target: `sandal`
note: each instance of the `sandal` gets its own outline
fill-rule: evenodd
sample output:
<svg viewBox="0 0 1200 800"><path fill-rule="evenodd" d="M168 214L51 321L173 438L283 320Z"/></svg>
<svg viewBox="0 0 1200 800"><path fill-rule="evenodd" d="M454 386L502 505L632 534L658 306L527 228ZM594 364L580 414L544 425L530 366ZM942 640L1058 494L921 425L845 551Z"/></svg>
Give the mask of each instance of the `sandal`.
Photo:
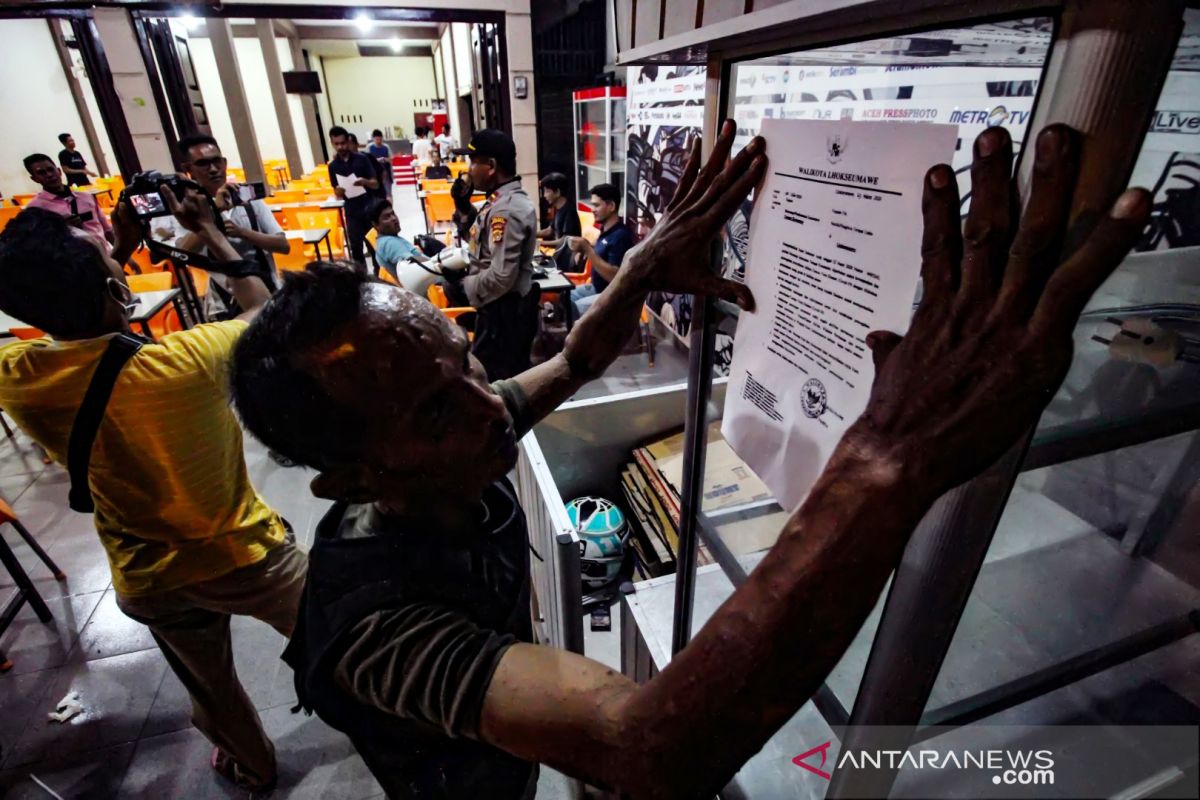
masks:
<svg viewBox="0 0 1200 800"><path fill-rule="evenodd" d="M277 775L273 775L268 781L257 780L230 755L219 747L215 747L211 755L210 764L219 775L240 788L255 793L263 793L272 791L275 787L277 782Z"/></svg>

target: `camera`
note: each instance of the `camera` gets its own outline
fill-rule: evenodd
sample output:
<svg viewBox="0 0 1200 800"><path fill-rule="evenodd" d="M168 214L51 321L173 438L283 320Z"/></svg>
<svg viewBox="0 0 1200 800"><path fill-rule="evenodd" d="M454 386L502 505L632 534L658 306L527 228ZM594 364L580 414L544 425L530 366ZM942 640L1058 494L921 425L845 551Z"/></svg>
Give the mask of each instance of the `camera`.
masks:
<svg viewBox="0 0 1200 800"><path fill-rule="evenodd" d="M200 186L192 181L173 175L166 175L154 170L135 174L122 193L122 198L127 200L140 220L144 220L171 215L171 211L159 191L161 185L167 186L175 195L178 200L182 202L186 190L190 188L200 192L204 191Z"/></svg>
<svg viewBox="0 0 1200 800"><path fill-rule="evenodd" d="M235 203L240 204L248 203L254 200L265 198L267 196L265 184L261 182L238 184Z"/></svg>

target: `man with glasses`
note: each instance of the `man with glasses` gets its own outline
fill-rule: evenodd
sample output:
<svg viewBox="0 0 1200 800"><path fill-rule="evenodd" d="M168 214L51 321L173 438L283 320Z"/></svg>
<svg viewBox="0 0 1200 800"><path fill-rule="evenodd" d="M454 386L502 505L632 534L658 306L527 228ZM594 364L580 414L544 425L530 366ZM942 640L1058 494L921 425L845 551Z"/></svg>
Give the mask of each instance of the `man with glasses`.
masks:
<svg viewBox="0 0 1200 800"><path fill-rule="evenodd" d="M23 163L32 180L43 188L27 206L34 208L42 208L67 218L69 224L83 230L103 242L111 242L113 237L110 221L100 208L94 196L76 192L64 182L61 169L47 154L35 153L25 158Z"/></svg>
<svg viewBox="0 0 1200 800"><path fill-rule="evenodd" d="M258 261L272 276L276 272L273 254L287 254L290 244L274 215L261 199L244 200L241 196L241 187L228 181L227 162L214 138L204 134L194 134L180 138L179 147L190 177L210 194L223 219L224 234L242 259ZM155 228L157 238L173 242L177 248L194 252L207 252L205 244L197 234L185 228L172 216L159 219ZM226 276L212 275L207 310L211 318L226 318L240 311Z"/></svg>
<svg viewBox="0 0 1200 800"><path fill-rule="evenodd" d="M96 432L87 475L97 533L107 552L118 605L126 615L148 626L169 665L192 697L192 721L215 746L211 766L245 790L267 790L277 778L274 748L235 672L230 635L231 614L254 616L289 637L296 619L307 561L278 516L256 492L248 479L241 430L229 407L227 372L234 345L270 295L259 277L236 277L228 282L244 313L235 320L201 325L142 345L120 369ZM105 246L76 230L52 212L36 208L23 211L0 233L0 310L47 333L48 337L0 347L0 407L60 464L66 464L77 413L110 342L128 333L132 298L121 266L143 237L129 206L123 202L115 215L116 241L111 258ZM227 239L202 194L190 189L181 204L170 190L161 192L180 225L205 246L211 259L235 275L250 268Z"/></svg>

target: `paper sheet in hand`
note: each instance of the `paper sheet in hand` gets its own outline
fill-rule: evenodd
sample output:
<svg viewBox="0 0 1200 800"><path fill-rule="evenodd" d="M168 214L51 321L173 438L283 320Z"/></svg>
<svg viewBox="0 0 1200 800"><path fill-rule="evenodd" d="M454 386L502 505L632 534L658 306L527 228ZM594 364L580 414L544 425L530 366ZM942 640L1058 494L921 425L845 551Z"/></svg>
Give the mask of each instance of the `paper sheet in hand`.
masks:
<svg viewBox="0 0 1200 800"><path fill-rule="evenodd" d="M364 195L367 191L364 187L355 185L355 182L359 179L358 175L336 175L337 185L345 190L345 195L346 199L352 199Z"/></svg>
<svg viewBox="0 0 1200 800"><path fill-rule="evenodd" d="M903 334L908 326L920 270L921 204L924 176L929 166L951 161L957 136L957 126L887 122L767 120L762 125L771 166L757 198L750 225L746 280L758 303L757 313L742 315L738 323L722 430L730 445L767 484L785 510L795 508L808 494L845 430L865 408L875 372L864 336L878 328Z"/></svg>

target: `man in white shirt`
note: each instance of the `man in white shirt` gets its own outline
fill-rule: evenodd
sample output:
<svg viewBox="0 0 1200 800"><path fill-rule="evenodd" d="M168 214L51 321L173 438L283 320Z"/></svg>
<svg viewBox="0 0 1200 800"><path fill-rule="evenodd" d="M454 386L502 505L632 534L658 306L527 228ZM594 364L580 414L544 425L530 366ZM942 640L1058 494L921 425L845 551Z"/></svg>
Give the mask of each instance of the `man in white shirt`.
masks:
<svg viewBox="0 0 1200 800"><path fill-rule="evenodd" d="M429 129L424 127L418 127L416 130L416 138L413 144L413 155L416 161L422 163L428 163L430 160L430 154L434 144L428 138Z"/></svg>
<svg viewBox="0 0 1200 800"><path fill-rule="evenodd" d="M448 160L453 154L453 150L458 147L458 142L451 134L451 126L445 123L442 127L442 132L434 140L437 145L442 160Z"/></svg>
<svg viewBox="0 0 1200 800"><path fill-rule="evenodd" d="M180 139L179 148L186 161L187 174L211 195L224 220L225 233L231 244L244 260L260 260L272 274L276 274L273 254L283 254L289 252L289 242L272 212L260 198L242 202L237 185L228 182L227 162L215 140L209 135L195 134ZM194 235L175 224L174 217L165 217L155 221L155 236L183 250L202 251L204 246ZM213 273L210 279L210 286L215 285L217 290L208 292L207 309L210 314L219 315L229 312L227 301L231 296L227 277Z"/></svg>

